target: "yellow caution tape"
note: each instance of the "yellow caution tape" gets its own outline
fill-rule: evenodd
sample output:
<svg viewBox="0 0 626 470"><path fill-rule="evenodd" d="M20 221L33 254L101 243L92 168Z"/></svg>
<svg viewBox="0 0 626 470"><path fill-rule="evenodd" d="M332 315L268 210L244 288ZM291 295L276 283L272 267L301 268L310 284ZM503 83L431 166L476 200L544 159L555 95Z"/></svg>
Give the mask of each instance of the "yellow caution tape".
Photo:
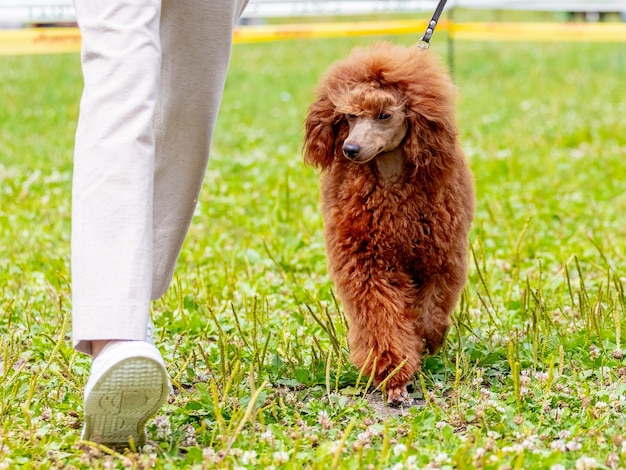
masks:
<svg viewBox="0 0 626 470"><path fill-rule="evenodd" d="M53 53L75 52L80 50L81 42L81 36L78 28L32 28L30 29L6 30L0 30L0 55L44 54Z"/></svg>
<svg viewBox="0 0 626 470"><path fill-rule="evenodd" d="M626 42L626 23L453 23L442 19L438 26L438 31L448 30L454 39L462 40L507 41L583 41ZM244 26L236 28L233 38L234 43L262 42L289 39L303 39L373 35L414 34L417 42L426 27L427 20L398 20L366 22L315 23L284 25L266 25ZM76 52L80 50L81 42L80 31L76 28L31 28L33 29L0 30L0 55L42 54Z"/></svg>
<svg viewBox="0 0 626 470"><path fill-rule="evenodd" d="M233 37L234 43L242 43L263 42L287 39L296 39L392 34L415 34L420 37L427 24L427 20L399 20L391 21L336 23L320 23L281 25L266 25L244 26L236 28ZM80 32L77 28L31 28L33 29L0 30L0 55L41 54L71 52L79 51L81 43ZM438 28L445 29L446 25L443 20Z"/></svg>
<svg viewBox="0 0 626 470"><path fill-rule="evenodd" d="M318 38L375 35L416 34L416 41L420 38L427 26L427 19L418 20L397 20L364 22L318 23L313 23L282 25L269 25L247 26L237 28L234 33L233 39L235 43L245 43L271 41L285 39L307 39ZM439 22L438 29L444 30L447 26L446 20Z"/></svg>
<svg viewBox="0 0 626 470"><path fill-rule="evenodd" d="M517 23L504 22L500 23L457 23L449 25L449 31L453 38L457 40L510 41L542 41L546 42L573 41L620 42L626 42L626 23Z"/></svg>

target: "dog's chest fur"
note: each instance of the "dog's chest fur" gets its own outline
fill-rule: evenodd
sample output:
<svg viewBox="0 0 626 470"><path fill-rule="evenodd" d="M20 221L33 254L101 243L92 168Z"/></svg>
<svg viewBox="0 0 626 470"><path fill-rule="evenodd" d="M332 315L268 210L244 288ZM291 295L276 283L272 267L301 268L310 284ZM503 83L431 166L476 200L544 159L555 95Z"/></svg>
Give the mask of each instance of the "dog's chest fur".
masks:
<svg viewBox="0 0 626 470"><path fill-rule="evenodd" d="M380 155L376 157L372 164L375 168L378 174L379 182L384 185L393 184L399 182L406 172L406 161L401 149L397 148L393 150Z"/></svg>
<svg viewBox="0 0 626 470"><path fill-rule="evenodd" d="M342 162L330 170L334 174L322 179L322 184L325 188L322 193L327 238L335 240L330 244L345 253L350 253L357 259L380 259L396 266L428 263L437 249L439 235L437 217L433 210L441 201L435 201L441 194L432 194L415 178L408 173L404 159L390 154L364 165Z"/></svg>

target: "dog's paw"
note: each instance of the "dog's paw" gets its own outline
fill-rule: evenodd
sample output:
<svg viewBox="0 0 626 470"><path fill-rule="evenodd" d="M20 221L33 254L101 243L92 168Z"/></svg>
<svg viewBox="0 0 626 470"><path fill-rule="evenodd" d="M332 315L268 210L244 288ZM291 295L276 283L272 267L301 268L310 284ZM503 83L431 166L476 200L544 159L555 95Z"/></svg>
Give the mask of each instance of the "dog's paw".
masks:
<svg viewBox="0 0 626 470"><path fill-rule="evenodd" d="M404 402L408 400L409 396L406 385L402 386L393 388L387 390L387 404L396 407L401 406Z"/></svg>

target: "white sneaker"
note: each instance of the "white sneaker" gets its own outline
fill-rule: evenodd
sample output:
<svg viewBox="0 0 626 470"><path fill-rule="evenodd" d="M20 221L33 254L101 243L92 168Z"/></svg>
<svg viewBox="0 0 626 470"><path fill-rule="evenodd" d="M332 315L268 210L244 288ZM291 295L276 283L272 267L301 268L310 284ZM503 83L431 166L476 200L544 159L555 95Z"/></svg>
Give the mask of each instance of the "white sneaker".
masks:
<svg viewBox="0 0 626 470"><path fill-rule="evenodd" d="M145 439L144 428L146 421L159 410L170 392L169 379L162 356L156 347L150 343L139 341L111 341L102 350L98 357L93 361L90 376L84 390L84 425L81 438L112 446L128 446L131 438L137 447L143 445Z"/></svg>

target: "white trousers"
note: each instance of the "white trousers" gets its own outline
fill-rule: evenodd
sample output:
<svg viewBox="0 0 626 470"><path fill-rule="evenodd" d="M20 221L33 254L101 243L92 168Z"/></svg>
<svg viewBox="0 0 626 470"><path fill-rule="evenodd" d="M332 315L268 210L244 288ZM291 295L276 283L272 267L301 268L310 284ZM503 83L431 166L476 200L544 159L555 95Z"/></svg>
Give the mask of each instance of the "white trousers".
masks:
<svg viewBox="0 0 626 470"><path fill-rule="evenodd" d="M211 141L229 62L233 30L247 0L75 0L76 17L82 34L82 61L84 85L75 143L72 207L72 269L73 341L76 349L90 354L92 340L122 339L146 340L151 300L159 298L167 289L196 205L208 159Z"/></svg>

